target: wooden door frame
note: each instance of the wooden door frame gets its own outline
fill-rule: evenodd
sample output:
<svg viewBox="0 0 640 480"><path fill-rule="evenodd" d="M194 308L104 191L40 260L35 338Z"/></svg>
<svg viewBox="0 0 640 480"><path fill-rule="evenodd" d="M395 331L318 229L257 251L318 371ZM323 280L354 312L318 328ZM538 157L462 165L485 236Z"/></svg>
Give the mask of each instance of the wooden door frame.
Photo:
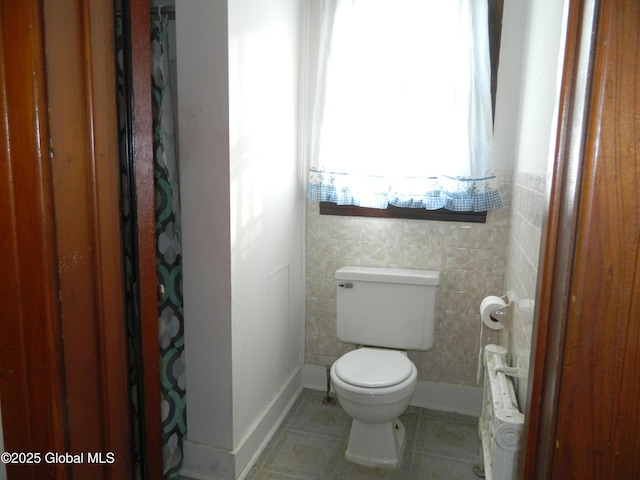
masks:
<svg viewBox="0 0 640 480"><path fill-rule="evenodd" d="M528 383L528 398L525 413L526 420L524 457L520 464L524 478L537 478L534 472L547 471L553 456L555 431L557 418L556 413L564 348L568 302L574 256L579 197L592 75L594 31L596 27L596 9L594 0L580 1L571 0L569 7L556 148L545 212L542 251L539 271L533 336L532 371Z"/></svg>
<svg viewBox="0 0 640 480"><path fill-rule="evenodd" d="M156 262L156 232L153 143L153 116L151 78L150 0L128 0L129 40L131 55L129 69L131 87L132 146L135 169L135 211L137 230L138 275L139 297L139 317L142 336L143 389L144 393L143 403L145 439L143 450L144 471L149 479L162 478L162 430L161 419L160 358L158 320L158 292Z"/></svg>
<svg viewBox="0 0 640 480"><path fill-rule="evenodd" d="M85 453L83 464L40 463L7 465L8 479L131 478L132 471L120 229L118 153L115 92L114 19L111 0L23 0L0 3L0 114L2 146L0 161L0 225L5 233L0 239L3 270L0 292L3 309L3 333L0 337L0 390L5 450L17 452ZM155 335L147 338L150 362L146 377L150 384L159 384L155 265L150 74L150 60L137 74L139 85L135 108L141 141L135 146L144 188L138 191L139 208L146 212L138 230L146 253L143 279L144 314ZM150 391L147 428L158 431L148 447L150 462L157 466L148 470L150 478L161 478L160 396ZM137 29L149 31L148 2L136 2ZM105 464L88 464L86 454L101 453ZM138 47L141 55L149 55L149 35Z"/></svg>
<svg viewBox="0 0 640 480"><path fill-rule="evenodd" d="M520 473L526 479L579 478L631 478L640 469L640 415L636 404L640 394L640 325L640 221L638 216L640 172L637 139L640 85L636 73L640 65L637 49L640 8L631 0L572 0L570 4L563 76L558 140L552 179L536 303L533 356L526 413L526 447Z"/></svg>
<svg viewBox="0 0 640 480"><path fill-rule="evenodd" d="M3 233L0 237L0 252L3 274L0 278L0 300L3 306L2 334L0 338L0 397L5 450L11 452L68 451L63 365L61 347L60 307L58 297L55 225L53 219L52 173L49 160L48 129L42 24L38 0L27 0L16 3L0 2L0 114L2 146L0 161L0 224ZM67 469L65 465L40 463L35 465L6 464L9 478L37 479L42 478L61 479L66 477Z"/></svg>
<svg viewBox="0 0 640 480"><path fill-rule="evenodd" d="M51 159L57 266L62 333L62 351L65 367L64 385L67 409L68 453L87 452L114 453L114 462L107 466L86 462L70 465L71 476L78 478L127 478L131 473L131 460L128 387L127 382L127 349L124 318L123 267L120 228L120 210L114 39L113 9L111 0L47 0L42 6L50 154Z"/></svg>

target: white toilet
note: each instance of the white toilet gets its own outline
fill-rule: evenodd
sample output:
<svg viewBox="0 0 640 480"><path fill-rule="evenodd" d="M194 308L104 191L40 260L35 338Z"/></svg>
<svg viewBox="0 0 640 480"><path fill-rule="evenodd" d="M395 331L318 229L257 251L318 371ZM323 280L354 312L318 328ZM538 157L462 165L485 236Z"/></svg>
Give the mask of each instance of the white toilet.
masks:
<svg viewBox="0 0 640 480"><path fill-rule="evenodd" d="M397 418L407 409L415 389L417 380L417 369L407 356L406 350L429 350L433 345L436 311L436 295L439 282L439 272L433 271L359 267L345 267L336 271L337 286L337 336L340 341L360 345L360 348L347 353L333 363L330 374L333 386L340 404L344 410L353 420L345 456L349 461L368 466L397 467L404 444L405 428Z"/></svg>

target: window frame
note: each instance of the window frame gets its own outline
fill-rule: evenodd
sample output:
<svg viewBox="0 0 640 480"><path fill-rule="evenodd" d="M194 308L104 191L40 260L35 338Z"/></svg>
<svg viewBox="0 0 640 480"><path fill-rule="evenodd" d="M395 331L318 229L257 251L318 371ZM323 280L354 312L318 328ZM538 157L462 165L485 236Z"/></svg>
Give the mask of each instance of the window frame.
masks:
<svg viewBox="0 0 640 480"><path fill-rule="evenodd" d="M486 223L487 212L458 212L445 209L429 210L422 208L412 208L398 207L391 205L384 209L370 208L362 207L351 205L339 205L328 202L319 202L319 211L321 215L352 216L358 216L382 218L412 219L425 220L454 221L472 223Z"/></svg>

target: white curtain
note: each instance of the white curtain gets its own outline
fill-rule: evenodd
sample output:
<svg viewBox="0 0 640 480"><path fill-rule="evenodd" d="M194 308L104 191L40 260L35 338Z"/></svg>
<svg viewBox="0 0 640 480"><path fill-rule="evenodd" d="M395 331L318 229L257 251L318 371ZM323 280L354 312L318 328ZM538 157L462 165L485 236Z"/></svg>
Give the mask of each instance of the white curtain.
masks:
<svg viewBox="0 0 640 480"><path fill-rule="evenodd" d="M380 208L389 205L463 211L483 211L501 206L500 197L492 187L493 177L490 166L492 127L487 10L486 0L323 0L313 3L307 46L317 60L309 63L307 89L312 98L312 110L308 117L308 153L310 166L307 196L315 200Z"/></svg>

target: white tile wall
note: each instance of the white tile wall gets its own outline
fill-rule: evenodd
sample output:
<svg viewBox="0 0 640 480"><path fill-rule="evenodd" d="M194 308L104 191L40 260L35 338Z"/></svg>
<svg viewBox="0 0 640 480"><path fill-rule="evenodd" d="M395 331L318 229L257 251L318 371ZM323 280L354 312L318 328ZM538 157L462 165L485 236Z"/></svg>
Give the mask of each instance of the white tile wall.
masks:
<svg viewBox="0 0 640 480"><path fill-rule="evenodd" d="M511 225L506 269L505 286L510 296L515 301L514 320L511 330L500 332L499 342L510 350L511 365L518 368L517 393L522 410L527 393L527 384L532 337L533 318L535 299L542 226L545 201L546 177L540 174L521 172L514 172L511 213Z"/></svg>
<svg viewBox="0 0 640 480"><path fill-rule="evenodd" d="M509 221L511 198L511 171L498 172L499 186L505 207L489 213L485 224L393 219L380 219L318 215L318 203L309 201L307 205L306 343L305 362L309 364L328 365L354 346L343 344L336 339L335 310L335 270L345 265L357 265L440 270L441 274L435 344L429 352L410 352L410 357L418 367L420 379L475 387L480 325L478 311L481 300L488 295L502 295L505 291L503 287L509 235ZM496 332L486 332L484 342L494 342L498 340Z"/></svg>

